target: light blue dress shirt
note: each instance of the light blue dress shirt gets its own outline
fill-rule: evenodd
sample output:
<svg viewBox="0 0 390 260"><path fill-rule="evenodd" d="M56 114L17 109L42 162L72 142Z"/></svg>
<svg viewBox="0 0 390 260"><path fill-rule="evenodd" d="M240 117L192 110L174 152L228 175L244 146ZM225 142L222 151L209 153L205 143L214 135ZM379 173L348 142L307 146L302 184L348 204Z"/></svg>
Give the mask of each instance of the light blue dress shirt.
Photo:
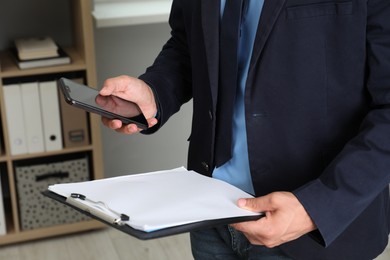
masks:
<svg viewBox="0 0 390 260"><path fill-rule="evenodd" d="M244 95L250 61L261 12L263 6L264 0L247 0L249 3L249 7L246 15L241 24L241 32L239 42L238 57L238 83L233 118L233 133L232 140L233 152L232 159L218 168L214 169L213 174L214 178L223 180L253 195L254 195L254 190L251 177L249 165L245 118ZM221 0L221 18L225 6L226 0Z"/></svg>

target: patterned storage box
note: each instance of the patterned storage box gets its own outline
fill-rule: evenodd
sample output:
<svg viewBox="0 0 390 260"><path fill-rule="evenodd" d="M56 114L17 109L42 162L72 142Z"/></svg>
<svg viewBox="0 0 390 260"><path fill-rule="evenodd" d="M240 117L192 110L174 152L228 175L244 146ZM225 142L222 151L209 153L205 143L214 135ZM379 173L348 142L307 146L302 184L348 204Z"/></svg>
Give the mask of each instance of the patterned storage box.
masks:
<svg viewBox="0 0 390 260"><path fill-rule="evenodd" d="M89 180L89 156L83 153L82 157L69 159L70 158L57 158L51 162L40 163L32 162L15 163L16 188L17 188L21 229L27 230L56 225L81 221L89 218L74 210L44 196L41 193L47 189L50 184L85 181Z"/></svg>

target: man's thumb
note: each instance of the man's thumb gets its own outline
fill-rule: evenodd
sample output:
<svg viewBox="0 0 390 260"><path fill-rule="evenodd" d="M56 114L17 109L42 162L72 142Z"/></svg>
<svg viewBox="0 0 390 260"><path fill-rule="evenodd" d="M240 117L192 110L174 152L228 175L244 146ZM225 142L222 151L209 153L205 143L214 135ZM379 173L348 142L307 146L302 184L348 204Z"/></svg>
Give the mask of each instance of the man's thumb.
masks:
<svg viewBox="0 0 390 260"><path fill-rule="evenodd" d="M258 212L261 210L261 206L259 202L259 198L249 198L243 199L239 199L237 203L240 208L246 209L250 211L257 212Z"/></svg>

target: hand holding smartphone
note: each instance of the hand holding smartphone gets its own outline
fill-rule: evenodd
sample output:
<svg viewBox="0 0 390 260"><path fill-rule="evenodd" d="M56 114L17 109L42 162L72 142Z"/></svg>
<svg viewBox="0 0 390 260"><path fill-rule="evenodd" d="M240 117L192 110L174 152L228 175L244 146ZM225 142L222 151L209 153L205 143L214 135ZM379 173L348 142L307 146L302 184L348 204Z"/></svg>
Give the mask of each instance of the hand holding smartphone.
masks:
<svg viewBox="0 0 390 260"><path fill-rule="evenodd" d="M97 114L110 119L117 119L121 120L123 124L134 124L141 129L148 129L148 123L137 104L133 102L125 100L115 96L104 96L100 95L98 90L62 77L59 81L59 87L67 103L74 106L89 112Z"/></svg>

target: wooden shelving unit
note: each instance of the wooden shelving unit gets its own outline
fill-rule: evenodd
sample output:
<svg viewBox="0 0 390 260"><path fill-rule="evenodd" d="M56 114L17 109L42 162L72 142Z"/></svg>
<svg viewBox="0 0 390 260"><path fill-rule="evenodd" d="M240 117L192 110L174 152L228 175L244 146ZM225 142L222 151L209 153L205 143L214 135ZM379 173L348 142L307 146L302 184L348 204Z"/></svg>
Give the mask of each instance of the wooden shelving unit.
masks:
<svg viewBox="0 0 390 260"><path fill-rule="evenodd" d="M2 180L7 180L6 186L9 197L5 202L6 208L5 208L7 228L7 234L0 236L0 245L15 243L36 239L78 232L102 227L102 224L93 220L89 220L68 224L58 225L30 230L22 230L20 222L20 216L14 168L15 161L28 160L41 160L53 156L70 155L78 153L88 153L90 160L90 179L98 179L103 177L102 153L100 127L100 118L94 115L89 116L89 122L90 144L74 148L66 148L56 151L18 155L11 155L10 152L9 134L7 128L7 120L5 111L3 89L4 82L26 77L38 77L42 75L54 74L59 75L73 72L82 74L88 85L92 86L96 86L96 75L94 49L93 26L93 22L91 13L92 7L90 0L70 0L73 25L72 31L73 41L72 46L65 47L65 50L71 58L71 64L41 68L20 70L15 63L9 51L5 50L0 53L1 68L0 73L0 107L1 125L2 129L0 137L1 142L0 165L6 171L1 171L0 175Z"/></svg>

